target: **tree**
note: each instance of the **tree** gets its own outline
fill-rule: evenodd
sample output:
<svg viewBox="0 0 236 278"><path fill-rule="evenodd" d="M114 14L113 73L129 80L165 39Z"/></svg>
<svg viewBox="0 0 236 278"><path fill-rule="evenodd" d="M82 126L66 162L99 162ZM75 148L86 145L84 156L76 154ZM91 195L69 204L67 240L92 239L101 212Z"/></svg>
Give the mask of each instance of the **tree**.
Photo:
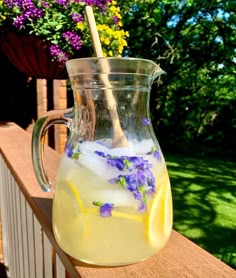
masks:
<svg viewBox="0 0 236 278"><path fill-rule="evenodd" d="M130 56L150 59L160 64L167 73L157 88L158 83L153 87L151 109L155 131L162 137L175 144L190 142L209 144L214 147L225 147L233 143L233 137L236 133L236 114L234 107L236 100L235 72L236 18L235 12L236 7L235 0L214 0L210 1L198 0L169 0L157 1L153 0L129 1L119 1L119 5L123 7L124 29L128 30L130 35L128 43L129 47L125 53Z"/></svg>

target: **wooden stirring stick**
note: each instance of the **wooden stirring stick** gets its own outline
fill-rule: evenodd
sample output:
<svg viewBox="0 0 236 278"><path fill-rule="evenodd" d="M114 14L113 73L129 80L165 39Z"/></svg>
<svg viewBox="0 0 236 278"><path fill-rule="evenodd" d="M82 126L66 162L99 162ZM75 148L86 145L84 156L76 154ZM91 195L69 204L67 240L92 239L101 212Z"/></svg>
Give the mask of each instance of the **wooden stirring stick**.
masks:
<svg viewBox="0 0 236 278"><path fill-rule="evenodd" d="M104 92L107 106L109 110L113 127L113 136L112 147L120 148L124 148L128 147L128 142L123 130L122 130L119 119L116 107L116 102L113 95L112 90L113 89L107 89L112 87L111 86L108 77L106 73L109 73L109 66L108 62L104 59L103 61L101 58L101 64L102 70L105 74L101 74L101 78L106 88ZM94 50L97 57L103 57L103 53L101 44L98 32L96 26L96 24L92 8L91 6L86 6L85 10L89 28L92 40Z"/></svg>
<svg viewBox="0 0 236 278"><path fill-rule="evenodd" d="M93 45L94 51L97 57L103 57L103 53L101 44L99 36L97 29L95 20L93 11L91 6L86 6L85 9L87 20L90 32Z"/></svg>

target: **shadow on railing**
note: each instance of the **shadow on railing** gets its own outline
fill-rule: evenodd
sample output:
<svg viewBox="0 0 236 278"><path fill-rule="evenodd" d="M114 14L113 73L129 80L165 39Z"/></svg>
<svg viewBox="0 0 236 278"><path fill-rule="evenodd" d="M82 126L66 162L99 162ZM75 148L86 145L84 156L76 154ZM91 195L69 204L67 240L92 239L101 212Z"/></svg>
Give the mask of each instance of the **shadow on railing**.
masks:
<svg viewBox="0 0 236 278"><path fill-rule="evenodd" d="M3 278L7 278L6 269L4 264L0 262L0 277Z"/></svg>

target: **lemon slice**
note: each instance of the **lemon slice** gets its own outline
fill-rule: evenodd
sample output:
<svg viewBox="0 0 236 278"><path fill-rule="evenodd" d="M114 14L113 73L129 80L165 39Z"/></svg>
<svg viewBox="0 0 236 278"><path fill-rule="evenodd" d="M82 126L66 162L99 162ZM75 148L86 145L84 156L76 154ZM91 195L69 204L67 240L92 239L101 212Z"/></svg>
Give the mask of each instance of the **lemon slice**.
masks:
<svg viewBox="0 0 236 278"><path fill-rule="evenodd" d="M74 184L67 180L63 180L62 182L67 189L65 190L68 190L69 189L71 197L71 202L73 202L73 199L76 200L77 205L79 209L79 211L77 211L85 216L89 214L98 214L100 217L99 213L99 209L98 207L90 208L85 208L82 200L81 199L80 195L78 190ZM142 222L144 220L144 216L136 214L130 214L125 212L119 211L118 212L119 208L115 209L112 210L112 216L110 217L114 217L121 218L138 222Z"/></svg>
<svg viewBox="0 0 236 278"><path fill-rule="evenodd" d="M64 180L60 181L60 188L57 192L56 190L55 199L56 203L59 196L60 198L60 203L57 204L60 205L60 212L61 210L64 216L64 229L67 229L67 234L71 234L69 235L75 234L79 235L83 237L88 233L88 223L86 217L86 209L85 209L78 190L75 185L71 182L67 180ZM61 220L57 218L59 222Z"/></svg>
<svg viewBox="0 0 236 278"><path fill-rule="evenodd" d="M112 212L112 216L110 217L115 217L129 220L137 222L143 222L144 218L143 216L139 215L125 213L113 210Z"/></svg>
<svg viewBox="0 0 236 278"><path fill-rule="evenodd" d="M169 186L167 190L170 191L166 194L165 203L165 218L164 222L165 224L164 229L165 233L169 236L171 232L173 223L173 209L172 196L170 187L170 183Z"/></svg>
<svg viewBox="0 0 236 278"><path fill-rule="evenodd" d="M79 208L82 213L84 212L84 208L83 203L80 197L80 195L75 185L69 181L68 180L64 180L61 182L65 184L63 185L68 188L71 192L70 193L76 201Z"/></svg>
<svg viewBox="0 0 236 278"><path fill-rule="evenodd" d="M151 245L157 245L159 240L159 233L157 233L157 229L160 229L160 225L162 221L160 218L161 216L162 218L162 207L160 203L162 200L161 198L164 187L162 187L156 194L155 198L152 201L150 205L150 211L146 221L146 232L148 240L149 241Z"/></svg>
<svg viewBox="0 0 236 278"><path fill-rule="evenodd" d="M160 186L161 188L157 192L155 197L152 201L150 205L150 212L146 219L146 233L148 240L152 246L161 246L163 241L164 244L170 233L172 225L172 205L171 194L168 175L167 174L165 178Z"/></svg>

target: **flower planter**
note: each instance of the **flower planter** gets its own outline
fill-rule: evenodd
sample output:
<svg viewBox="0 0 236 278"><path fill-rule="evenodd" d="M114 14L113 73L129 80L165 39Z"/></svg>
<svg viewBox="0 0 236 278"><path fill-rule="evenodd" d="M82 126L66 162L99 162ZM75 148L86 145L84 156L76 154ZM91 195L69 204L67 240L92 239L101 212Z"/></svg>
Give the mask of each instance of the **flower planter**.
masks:
<svg viewBox="0 0 236 278"><path fill-rule="evenodd" d="M22 34L10 31L2 31L0 34L0 49L16 68L23 73L29 76L37 78L48 79L67 79L67 74L66 69L64 64L57 62L52 62L49 50L49 45L47 42L43 41L36 37Z"/></svg>

